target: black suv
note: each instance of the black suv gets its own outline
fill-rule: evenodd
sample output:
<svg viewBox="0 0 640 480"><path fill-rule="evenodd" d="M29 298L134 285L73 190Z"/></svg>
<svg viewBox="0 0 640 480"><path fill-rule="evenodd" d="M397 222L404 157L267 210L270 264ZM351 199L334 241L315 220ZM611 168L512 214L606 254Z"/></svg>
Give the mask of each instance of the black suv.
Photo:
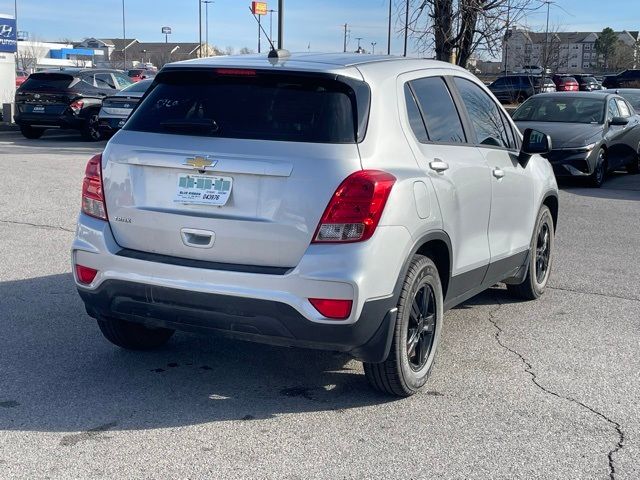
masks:
<svg viewBox="0 0 640 480"><path fill-rule="evenodd" d="M96 141L101 139L101 134L98 128L98 114L103 98L133 83L126 74L117 70L103 69L67 69L65 70L48 71L31 74L17 91L15 101L16 107L15 120L25 137L31 139L40 138L46 129L52 128L75 129L80 131L86 140Z"/></svg>
<svg viewBox="0 0 640 480"><path fill-rule="evenodd" d="M578 83L580 91L597 91L602 89L601 85L598 81L593 75L583 74L573 74L572 77L575 78Z"/></svg>
<svg viewBox="0 0 640 480"><path fill-rule="evenodd" d="M603 87L608 89L621 88L640 88L640 69L628 69L616 75L607 75L603 82Z"/></svg>
<svg viewBox="0 0 640 480"><path fill-rule="evenodd" d="M556 90L554 84L549 77L545 78L544 83L541 76L531 75L523 74L525 75L509 75L500 77L488 87L500 102L507 103L522 103L528 98L538 93L552 92Z"/></svg>

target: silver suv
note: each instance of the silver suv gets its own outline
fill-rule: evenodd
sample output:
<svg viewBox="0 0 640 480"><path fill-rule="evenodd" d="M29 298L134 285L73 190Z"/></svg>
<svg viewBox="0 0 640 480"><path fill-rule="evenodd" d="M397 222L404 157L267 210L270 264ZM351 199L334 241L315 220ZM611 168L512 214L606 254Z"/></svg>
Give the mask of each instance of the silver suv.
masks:
<svg viewBox="0 0 640 480"><path fill-rule="evenodd" d="M445 311L502 280L516 296L533 300L542 294L549 278L558 208L557 186L549 163L537 154L549 151L549 137L529 129L522 138L504 110L481 82L465 70L441 62L366 55L301 54L275 60L260 56L213 58L166 65L126 124L109 142L103 154L89 160L83 185L82 206L72 253L75 281L86 308L108 340L125 349L144 349L162 346L176 330L210 332L244 340L345 352L364 362L365 375L376 389L406 397L424 385L432 367Z"/></svg>

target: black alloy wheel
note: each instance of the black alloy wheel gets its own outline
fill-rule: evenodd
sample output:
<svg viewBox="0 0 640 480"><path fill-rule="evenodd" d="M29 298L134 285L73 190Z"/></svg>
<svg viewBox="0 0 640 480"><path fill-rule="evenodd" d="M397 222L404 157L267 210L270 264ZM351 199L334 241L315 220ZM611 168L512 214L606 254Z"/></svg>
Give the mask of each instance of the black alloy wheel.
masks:
<svg viewBox="0 0 640 480"><path fill-rule="evenodd" d="M535 279L538 284L545 284L549 273L551 250L551 234L550 225L547 223L542 223L537 236L535 256Z"/></svg>
<svg viewBox="0 0 640 480"><path fill-rule="evenodd" d="M89 115L86 120L84 128L82 132L83 138L89 141L98 141L102 139L102 134L99 128L98 112L94 112Z"/></svg>
<svg viewBox="0 0 640 480"><path fill-rule="evenodd" d="M606 176L606 167L607 163L606 156L606 152L603 148L599 148L598 154L594 171L589 178L591 185L596 188L600 188L603 184Z"/></svg>
<svg viewBox="0 0 640 480"><path fill-rule="evenodd" d="M430 285L424 284L415 294L411 307L407 332L407 358L410 366L413 371L420 371L425 365L433 346L435 336L436 316L436 306L433 289Z"/></svg>

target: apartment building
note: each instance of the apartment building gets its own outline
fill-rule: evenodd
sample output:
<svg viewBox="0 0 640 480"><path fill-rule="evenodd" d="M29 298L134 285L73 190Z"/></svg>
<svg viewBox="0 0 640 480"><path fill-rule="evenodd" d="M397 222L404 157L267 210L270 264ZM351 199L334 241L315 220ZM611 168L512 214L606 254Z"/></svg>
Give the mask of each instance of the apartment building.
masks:
<svg viewBox="0 0 640 480"><path fill-rule="evenodd" d="M554 71L560 71L570 73L577 73L593 71L597 68L600 60L595 47L599 32L560 32L540 33L522 29L514 28L507 33L503 41L502 61L508 71L516 70L525 65L546 65ZM640 63L640 31L623 31L616 33L620 42L626 46L630 55L628 68L637 68Z"/></svg>

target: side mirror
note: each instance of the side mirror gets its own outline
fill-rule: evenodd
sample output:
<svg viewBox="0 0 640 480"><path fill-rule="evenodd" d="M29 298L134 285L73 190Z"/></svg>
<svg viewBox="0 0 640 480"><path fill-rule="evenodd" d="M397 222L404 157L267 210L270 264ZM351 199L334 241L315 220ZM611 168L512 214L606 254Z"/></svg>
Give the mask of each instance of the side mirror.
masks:
<svg viewBox="0 0 640 480"><path fill-rule="evenodd" d="M519 160L522 165L525 166L531 156L536 154L540 154L542 155L550 152L552 148L552 141L549 135L539 131L531 129L525 129L523 137L523 142L520 154Z"/></svg>
<svg viewBox="0 0 640 480"><path fill-rule="evenodd" d="M609 125L612 126L624 126L628 125L629 121L628 118L617 116L619 117L614 117L610 120Z"/></svg>

